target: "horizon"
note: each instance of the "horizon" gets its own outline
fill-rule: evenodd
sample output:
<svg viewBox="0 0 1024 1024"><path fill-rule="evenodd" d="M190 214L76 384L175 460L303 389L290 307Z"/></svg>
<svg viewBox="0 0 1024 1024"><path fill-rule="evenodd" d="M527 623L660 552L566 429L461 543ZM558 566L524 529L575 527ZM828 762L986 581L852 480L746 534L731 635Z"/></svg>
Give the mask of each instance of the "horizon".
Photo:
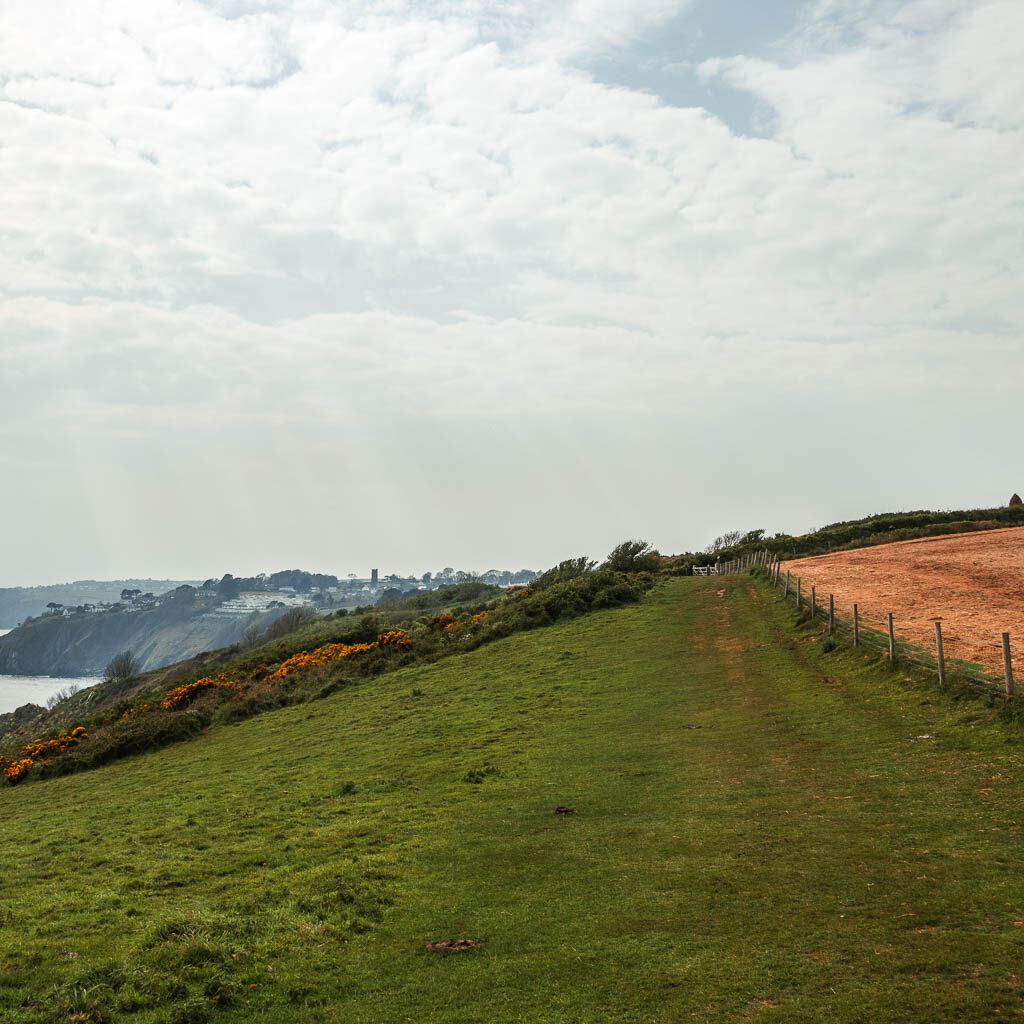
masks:
<svg viewBox="0 0 1024 1024"><path fill-rule="evenodd" d="M563 554L548 563L514 565L502 561L490 562L486 569L457 565L451 559L439 561L436 567L411 570L385 568L383 564L374 566L364 572L350 569L336 570L298 566L274 569L261 569L254 572L238 573L228 570L215 575L201 574L165 576L131 573L106 577L84 576L73 579L40 583L0 583L0 589L27 589L64 586L80 583L104 583L128 581L144 582L204 582L211 579L220 580L227 574L237 579L252 579L262 574L269 576L279 572L296 571L333 576L341 581L347 579L351 571L358 580L370 580L372 568L378 569L381 580L389 575L419 579L428 571L434 576L447 564L457 572L464 571L480 576L491 570L515 572L527 570L541 572L556 565L564 559L582 556L602 561L615 545L602 554L575 551ZM798 532L782 529L773 530L749 524L725 526L702 544L669 551L645 537L661 555L674 555L705 552L716 537L730 529L738 529L745 532L764 528L765 540L770 540L777 536L803 536L829 525L858 521L876 516L911 513L918 511L946 512L963 511L981 511L1004 507L1006 502L994 505L983 504L973 505L963 504L927 509L922 506L873 512L815 524ZM635 539L623 537L619 540Z"/></svg>

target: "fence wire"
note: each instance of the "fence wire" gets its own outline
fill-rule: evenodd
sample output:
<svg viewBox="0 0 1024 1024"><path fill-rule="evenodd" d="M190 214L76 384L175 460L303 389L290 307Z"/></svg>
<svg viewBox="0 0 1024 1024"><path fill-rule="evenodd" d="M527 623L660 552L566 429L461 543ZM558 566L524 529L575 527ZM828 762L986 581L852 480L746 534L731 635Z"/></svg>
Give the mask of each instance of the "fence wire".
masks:
<svg viewBox="0 0 1024 1024"><path fill-rule="evenodd" d="M943 619L941 623L943 656L946 678L983 689L996 695L1006 695L1006 680L1003 665L1002 643L1000 638L984 639ZM786 575L767 551L719 566L718 575L737 574L760 566L767 573L769 581L790 603L797 605L827 632L830 627L829 594L816 593L813 611L811 585L803 581L792 576L786 593ZM852 609L835 607L831 621L831 634L838 645L857 646L865 651L890 656L889 618L879 620L877 615L858 613L855 626ZM894 618L892 645L893 663L919 666L937 674L940 668L935 635L925 627L903 624ZM1023 682L1024 658L1011 659L1012 677ZM976 661L978 651L991 648L991 665Z"/></svg>

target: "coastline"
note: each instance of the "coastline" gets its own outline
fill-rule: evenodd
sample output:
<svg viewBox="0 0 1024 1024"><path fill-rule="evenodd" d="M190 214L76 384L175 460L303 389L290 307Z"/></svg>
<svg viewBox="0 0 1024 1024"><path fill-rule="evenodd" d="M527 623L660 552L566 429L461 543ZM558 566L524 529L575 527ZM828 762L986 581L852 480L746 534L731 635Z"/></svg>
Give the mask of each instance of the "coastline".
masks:
<svg viewBox="0 0 1024 1024"><path fill-rule="evenodd" d="M45 707L47 699L59 691L73 685L83 689L102 681L100 677L62 677L38 676L0 675L0 714L10 713L26 703L32 703ZM11 631L8 629L0 629L0 636Z"/></svg>

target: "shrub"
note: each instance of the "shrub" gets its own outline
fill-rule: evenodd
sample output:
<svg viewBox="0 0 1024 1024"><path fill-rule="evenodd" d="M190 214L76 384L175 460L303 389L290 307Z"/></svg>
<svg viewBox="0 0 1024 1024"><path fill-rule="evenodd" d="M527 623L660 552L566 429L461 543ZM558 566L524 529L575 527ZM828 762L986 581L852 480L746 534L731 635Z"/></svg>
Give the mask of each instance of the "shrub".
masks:
<svg viewBox="0 0 1024 1024"><path fill-rule="evenodd" d="M650 543L642 540L637 539L624 541L615 547L601 567L612 571L626 573L655 570L659 567L660 559L659 554Z"/></svg>
<svg viewBox="0 0 1024 1024"><path fill-rule="evenodd" d="M575 558L564 560L554 567L548 570L532 582L531 586L533 590L542 590L556 583L567 582L585 575L594 569L596 562L582 556ZM523 588L511 588L517 590Z"/></svg>

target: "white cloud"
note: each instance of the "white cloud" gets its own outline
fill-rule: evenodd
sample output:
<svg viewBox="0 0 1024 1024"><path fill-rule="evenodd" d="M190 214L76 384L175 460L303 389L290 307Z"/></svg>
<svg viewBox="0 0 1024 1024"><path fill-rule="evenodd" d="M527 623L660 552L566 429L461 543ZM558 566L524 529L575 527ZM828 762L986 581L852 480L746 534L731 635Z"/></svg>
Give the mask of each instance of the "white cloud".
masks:
<svg viewBox="0 0 1024 1024"><path fill-rule="evenodd" d="M1023 44L1020 5L1008 1L815 4L781 60L755 55L705 62L702 74L752 94L771 115L762 137L738 136L704 110L669 107L650 94L598 84L580 69L580 55L629 45L687 6L676 2L360 3L160 0L150 4L9 0L0 34L0 396L6 401L8 444L33 422L80 459L108 443L115 464L131 438L178 438L166 457L180 479L206 436L247 466L269 428L301 439L291 457L296 481L312 476L324 434L369 436L384 446L428 423L474 422L492 441L515 416L562 434L562 456L594 451L593 417L640 444L634 425L655 412L667 422L648 442L681 472L706 465L706 437L732 438L734 407L754 408L762 390L817 408L824 394L863 419L883 401L912 402L911 376L936 410L945 399L980 417L1012 403L1007 385L1022 373L1019 239L1024 157L1017 69ZM506 450L502 457L519 490L529 487L529 462ZM337 493L317 482L321 504Z"/></svg>

